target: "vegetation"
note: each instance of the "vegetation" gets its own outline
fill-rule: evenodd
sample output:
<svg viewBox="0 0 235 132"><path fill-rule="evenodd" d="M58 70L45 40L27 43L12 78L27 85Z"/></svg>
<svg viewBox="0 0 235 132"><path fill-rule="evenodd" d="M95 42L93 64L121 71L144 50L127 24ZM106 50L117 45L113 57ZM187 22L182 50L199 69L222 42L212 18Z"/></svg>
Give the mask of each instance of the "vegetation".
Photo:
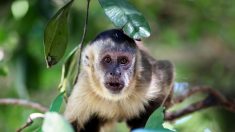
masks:
<svg viewBox="0 0 235 132"><path fill-rule="evenodd" d="M63 108L61 93L58 97L59 92L58 87L63 94L64 91L69 92L76 76L76 61L72 58L79 57L80 51L79 44L89 42L98 33L106 29L117 27L124 27L124 31L130 36L137 39L142 38L153 55L159 59L168 59L175 63L176 69L176 81L184 83L176 83L176 92L182 93L192 86L208 85L215 89L220 91L227 97L234 97L235 91L233 87L235 86L235 60L235 29L235 2L231 0L224 1L222 0L186 0L174 1L154 0L142 1L132 0L120 2L117 0L108 0L112 3L107 4L106 0L95 0L91 1L90 6L89 21L85 38L83 30L87 6L85 0L75 0L70 2L66 0L11 0L0 2L0 80L1 98L18 98L30 100L42 104L48 108L52 103L50 110L56 112ZM220 107L213 107L197 112L171 122L163 123L166 127L185 132L198 130L200 132L220 131L222 132L235 130L233 123L235 119L235 114L228 111ZM37 110L11 105L0 105L0 131L14 131L26 123L28 117L31 113L38 112ZM135 11L133 16L127 16L129 24L125 25L124 22L117 23L117 20L109 19L108 4L114 4L117 12L119 11L120 16L127 15L126 10L119 10L124 7ZM173 110L181 109L205 97L205 94L198 94L189 98L181 104L174 107ZM32 131L44 126L43 120L38 119L24 131ZM59 117L53 113L47 113L47 119L58 119ZM116 131L122 131L126 130L120 123ZM142 12L142 16L136 16L140 11ZM49 69L45 67L57 64ZM60 79L62 66L64 70ZM138 30L138 27L143 27L144 30ZM53 45L61 43L60 47ZM161 110L157 115L163 114ZM50 38L46 38L52 36L57 39ZM152 129L163 129L162 127ZM130 30L133 26L135 30ZM57 96L54 102L52 100ZM51 35L58 32L59 34Z"/></svg>

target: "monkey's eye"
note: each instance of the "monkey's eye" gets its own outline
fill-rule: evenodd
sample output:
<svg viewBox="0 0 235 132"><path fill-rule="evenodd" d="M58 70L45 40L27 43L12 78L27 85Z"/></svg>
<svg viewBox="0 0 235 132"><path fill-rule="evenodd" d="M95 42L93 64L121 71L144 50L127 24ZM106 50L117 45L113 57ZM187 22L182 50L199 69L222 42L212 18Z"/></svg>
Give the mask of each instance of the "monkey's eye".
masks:
<svg viewBox="0 0 235 132"><path fill-rule="evenodd" d="M128 59L124 57L123 57L119 60L120 64L122 64L124 65L128 63Z"/></svg>
<svg viewBox="0 0 235 132"><path fill-rule="evenodd" d="M107 56L102 60L106 63L111 63L112 60L111 59L109 56Z"/></svg>

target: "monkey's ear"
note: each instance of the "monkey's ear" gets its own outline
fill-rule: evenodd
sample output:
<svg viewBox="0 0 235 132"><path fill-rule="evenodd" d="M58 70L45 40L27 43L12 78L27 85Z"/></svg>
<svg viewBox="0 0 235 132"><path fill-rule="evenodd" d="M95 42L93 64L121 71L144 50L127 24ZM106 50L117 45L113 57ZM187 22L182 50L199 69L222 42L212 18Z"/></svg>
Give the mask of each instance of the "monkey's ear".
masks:
<svg viewBox="0 0 235 132"><path fill-rule="evenodd" d="M89 46L87 47L83 50L82 56L82 60L80 61L82 61L82 65L85 67L90 67L91 66L92 58L93 58L92 51L91 52L92 48Z"/></svg>
<svg viewBox="0 0 235 132"><path fill-rule="evenodd" d="M90 65L89 60L88 54L87 56L86 53L83 57L82 62L84 66L89 66Z"/></svg>

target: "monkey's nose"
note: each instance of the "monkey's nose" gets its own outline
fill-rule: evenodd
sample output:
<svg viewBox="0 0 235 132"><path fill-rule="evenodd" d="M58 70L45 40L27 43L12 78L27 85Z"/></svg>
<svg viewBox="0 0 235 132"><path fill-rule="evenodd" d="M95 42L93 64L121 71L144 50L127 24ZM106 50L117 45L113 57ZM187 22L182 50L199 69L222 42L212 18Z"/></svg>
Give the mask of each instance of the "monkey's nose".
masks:
<svg viewBox="0 0 235 132"><path fill-rule="evenodd" d="M121 76L121 72L119 71L113 71L108 74L111 76L116 77L120 77Z"/></svg>
<svg viewBox="0 0 235 132"><path fill-rule="evenodd" d="M114 77L117 78L121 77L121 69L117 67L112 68L114 69L110 69L110 71L108 71L108 76L112 78Z"/></svg>

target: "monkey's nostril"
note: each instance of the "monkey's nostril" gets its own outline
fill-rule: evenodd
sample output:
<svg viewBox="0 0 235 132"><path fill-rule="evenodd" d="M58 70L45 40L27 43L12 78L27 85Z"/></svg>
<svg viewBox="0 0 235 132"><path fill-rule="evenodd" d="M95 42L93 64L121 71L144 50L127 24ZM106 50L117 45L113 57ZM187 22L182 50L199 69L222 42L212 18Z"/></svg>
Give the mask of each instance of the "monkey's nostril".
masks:
<svg viewBox="0 0 235 132"><path fill-rule="evenodd" d="M108 73L112 76L121 76L121 72L113 73L115 72L112 72Z"/></svg>

